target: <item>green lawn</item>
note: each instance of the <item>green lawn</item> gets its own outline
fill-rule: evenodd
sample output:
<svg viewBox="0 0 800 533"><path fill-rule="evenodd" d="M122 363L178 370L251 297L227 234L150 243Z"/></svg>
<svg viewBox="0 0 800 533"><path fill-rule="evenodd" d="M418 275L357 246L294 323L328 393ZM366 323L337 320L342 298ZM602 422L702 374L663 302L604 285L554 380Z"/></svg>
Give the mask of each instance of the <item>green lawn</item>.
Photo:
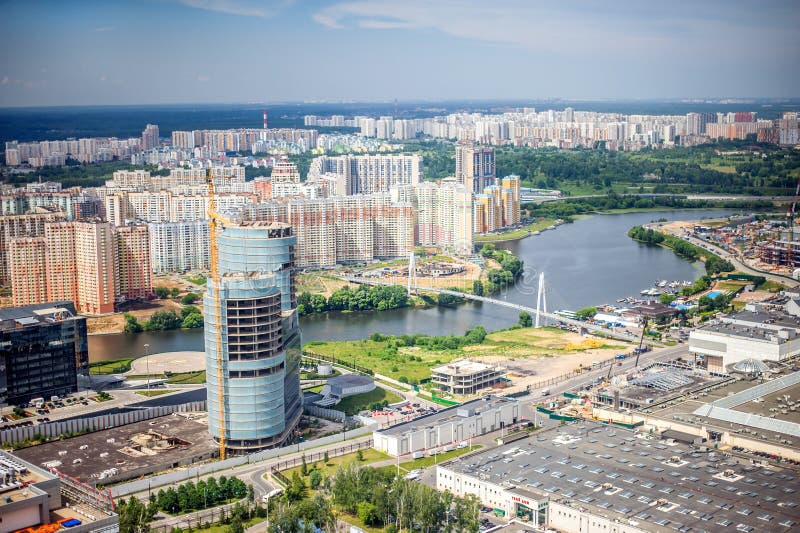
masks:
<svg viewBox="0 0 800 533"><path fill-rule="evenodd" d="M402 401L403 398L392 392L384 389L380 387L376 387L373 391L344 398L344 399L333 407L338 410L343 411L348 415L354 415L361 411L368 409L371 403L386 401L391 404Z"/></svg>
<svg viewBox="0 0 800 533"><path fill-rule="evenodd" d="M483 446L477 445L473 445L473 446L442 453L436 456L418 459L411 461L400 463L401 470L410 471L416 469L421 469L426 468L435 464L438 464L481 448Z"/></svg>
<svg viewBox="0 0 800 533"><path fill-rule="evenodd" d="M98 361L89 364L89 370L90 374L101 375L123 373L129 371L131 367L131 365L135 358L122 358L124 359Z"/></svg>
<svg viewBox="0 0 800 533"><path fill-rule="evenodd" d="M325 478L333 474L339 465L346 464L357 461L357 452L353 453L331 458L327 463L317 462L317 468ZM381 461L391 459L390 456L373 448L362 450L363 461L357 463L362 466ZM301 466L297 466L280 472L290 479L295 472L300 475ZM308 473L312 470L313 465L308 462ZM308 486L308 475L304 480Z"/></svg>
<svg viewBox="0 0 800 533"><path fill-rule="evenodd" d="M202 384L206 382L206 370L191 372L174 374L169 377L168 383L175 384Z"/></svg>
<svg viewBox="0 0 800 533"><path fill-rule="evenodd" d="M555 223L555 219L542 219L522 228L511 230L506 232L483 235L477 235L473 238L475 242L489 242L520 239L527 236L534 231L540 231L551 226Z"/></svg>
<svg viewBox="0 0 800 533"><path fill-rule="evenodd" d="M148 397L154 397L175 392L177 390L155 389L157 390L147 390L137 391L136 394Z"/></svg>
<svg viewBox="0 0 800 533"><path fill-rule="evenodd" d="M420 347L398 347L395 354L390 340L380 341L369 340L325 342L308 344L303 348L308 352L328 355L372 369L377 373L397 379L405 377L410 381L418 382L422 379L430 377L430 367L467 357L498 356L507 358L552 357L585 351L581 350L568 349L565 337L568 333L555 328L521 328L490 333L481 345L467 346L461 349L433 351ZM613 341L602 348L624 349L627 345L621 341Z"/></svg>
<svg viewBox="0 0 800 533"><path fill-rule="evenodd" d="M214 533L228 533L230 530L230 525L214 525L204 529L196 529L199 531ZM261 518L255 517L251 519L243 522L245 529L266 521L266 518Z"/></svg>
<svg viewBox="0 0 800 533"><path fill-rule="evenodd" d="M761 290L773 292L778 292L786 288L785 286L780 283L770 280L765 280L764 282L756 287L757 290Z"/></svg>
<svg viewBox="0 0 800 533"><path fill-rule="evenodd" d="M207 281L206 277L202 275L196 275L192 276L186 275L188 276L183 276L184 279L196 285L205 285Z"/></svg>

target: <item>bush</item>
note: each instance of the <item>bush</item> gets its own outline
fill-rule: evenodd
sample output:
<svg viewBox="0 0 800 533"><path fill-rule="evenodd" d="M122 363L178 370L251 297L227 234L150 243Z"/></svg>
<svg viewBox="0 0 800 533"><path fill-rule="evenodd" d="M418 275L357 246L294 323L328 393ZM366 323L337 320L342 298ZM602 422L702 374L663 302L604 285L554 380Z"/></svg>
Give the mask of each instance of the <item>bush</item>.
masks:
<svg viewBox="0 0 800 533"><path fill-rule="evenodd" d="M182 304L187 305L193 304L195 302L201 298L199 294L195 293L188 293L182 297L181 302Z"/></svg>
<svg viewBox="0 0 800 533"><path fill-rule="evenodd" d="M309 484L311 489L314 490L318 489L321 484L322 480L322 473L318 470L315 469L311 471L309 478Z"/></svg>
<svg viewBox="0 0 800 533"><path fill-rule="evenodd" d="M153 289L155 294L158 299L164 299L170 296L170 290L165 286L157 286Z"/></svg>

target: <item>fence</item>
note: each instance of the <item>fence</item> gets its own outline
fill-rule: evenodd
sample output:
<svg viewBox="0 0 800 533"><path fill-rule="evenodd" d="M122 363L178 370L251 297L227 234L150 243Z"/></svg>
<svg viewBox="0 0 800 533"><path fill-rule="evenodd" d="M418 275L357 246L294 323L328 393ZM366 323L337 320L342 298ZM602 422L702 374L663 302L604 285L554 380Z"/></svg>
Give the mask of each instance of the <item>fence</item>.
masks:
<svg viewBox="0 0 800 533"><path fill-rule="evenodd" d="M335 364L344 367L349 368L368 375L373 375L375 370L358 365L351 361L330 356L323 354L319 354L305 347L303 353L303 358L314 360L314 359Z"/></svg>
<svg viewBox="0 0 800 533"><path fill-rule="evenodd" d="M336 434L324 438L307 441L298 444L280 448L274 448L248 455L229 458L223 461L216 461L154 476L147 479L142 479L110 487L114 497L119 497L146 491L166 485L171 485L221 471L248 464L252 464L305 450L340 442L344 439L344 435ZM375 430L374 426L366 426L347 431L346 436L352 438L370 434ZM371 436L367 442L371 442Z"/></svg>
<svg viewBox="0 0 800 533"><path fill-rule="evenodd" d="M177 405L152 407L121 413L109 414L88 418L73 419L62 421L55 421L32 426L12 428L0 432L0 443L6 446L33 440L40 436L49 440L64 437L113 428L167 415L177 412L206 411L206 401L200 401Z"/></svg>
<svg viewBox="0 0 800 533"><path fill-rule="evenodd" d="M304 411L308 414L329 420L341 422L345 420L346 414L342 411L324 408L312 405L304 405Z"/></svg>
<svg viewBox="0 0 800 533"><path fill-rule="evenodd" d="M311 465L317 462L323 461L326 453L317 451L310 454L285 460L274 464L270 466L270 474L278 479L284 486L288 485L291 481L280 472L301 465L305 456L306 465ZM328 451L328 459L353 453L362 450L368 449L372 447L372 440L355 442Z"/></svg>

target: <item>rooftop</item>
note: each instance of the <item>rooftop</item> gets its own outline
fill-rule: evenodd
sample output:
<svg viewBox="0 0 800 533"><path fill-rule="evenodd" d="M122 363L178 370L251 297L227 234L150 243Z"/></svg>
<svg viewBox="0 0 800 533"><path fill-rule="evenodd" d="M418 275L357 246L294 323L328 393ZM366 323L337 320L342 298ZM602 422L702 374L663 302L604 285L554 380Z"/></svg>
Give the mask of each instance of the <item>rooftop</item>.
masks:
<svg viewBox="0 0 800 533"><path fill-rule="evenodd" d="M467 360L458 360L431 369L431 372L456 376L461 375L469 375L490 370L495 370L495 366L479 362Z"/></svg>
<svg viewBox="0 0 800 533"><path fill-rule="evenodd" d="M167 468L186 459L208 457L214 454L218 448L208 433L207 425L182 414L175 414L62 440L22 449L16 452L17 456L35 465L43 466L52 465L64 473L91 484L107 479L118 481Z"/></svg>
<svg viewBox="0 0 800 533"><path fill-rule="evenodd" d="M388 435L393 435L397 436L405 434L407 432L423 428L436 426L463 417L462 413L466 410L475 414L510 403L517 403L517 400L501 396L486 396L469 401L459 405L440 410L436 412L388 428L379 432Z"/></svg>
<svg viewBox="0 0 800 533"><path fill-rule="evenodd" d="M512 492L538 500L555 501L655 532L684 531L709 531L728 526L743 531L789 532L800 522L798 503L799 472L788 468L768 467L745 464L719 453L677 442L653 439L644 434L591 422L582 422L537 432L527 439L492 448L448 462L442 467L499 485Z"/></svg>
<svg viewBox="0 0 800 533"><path fill-rule="evenodd" d="M69 301L61 301L57 302L49 302L40 304L0 309L0 329L5 330L9 330L21 327L37 325L41 323L50 323L67 318L73 318L75 314L74 305Z"/></svg>

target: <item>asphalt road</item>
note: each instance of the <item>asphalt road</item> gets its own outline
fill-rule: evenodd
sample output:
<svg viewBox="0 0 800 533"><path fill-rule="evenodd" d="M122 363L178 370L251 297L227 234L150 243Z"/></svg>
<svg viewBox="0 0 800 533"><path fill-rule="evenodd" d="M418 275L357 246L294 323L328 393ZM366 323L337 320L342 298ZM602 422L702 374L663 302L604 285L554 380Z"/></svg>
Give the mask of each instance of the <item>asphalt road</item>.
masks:
<svg viewBox="0 0 800 533"><path fill-rule="evenodd" d="M786 276L762 271L754 268L741 261L738 256L712 243L678 232L670 231L665 228L663 222L643 225L647 228L662 230L667 232L676 237L681 238L694 245L708 250L719 256L723 259L730 261L736 269L751 275L762 276L769 280L774 281L791 287L795 287L800 283Z"/></svg>

